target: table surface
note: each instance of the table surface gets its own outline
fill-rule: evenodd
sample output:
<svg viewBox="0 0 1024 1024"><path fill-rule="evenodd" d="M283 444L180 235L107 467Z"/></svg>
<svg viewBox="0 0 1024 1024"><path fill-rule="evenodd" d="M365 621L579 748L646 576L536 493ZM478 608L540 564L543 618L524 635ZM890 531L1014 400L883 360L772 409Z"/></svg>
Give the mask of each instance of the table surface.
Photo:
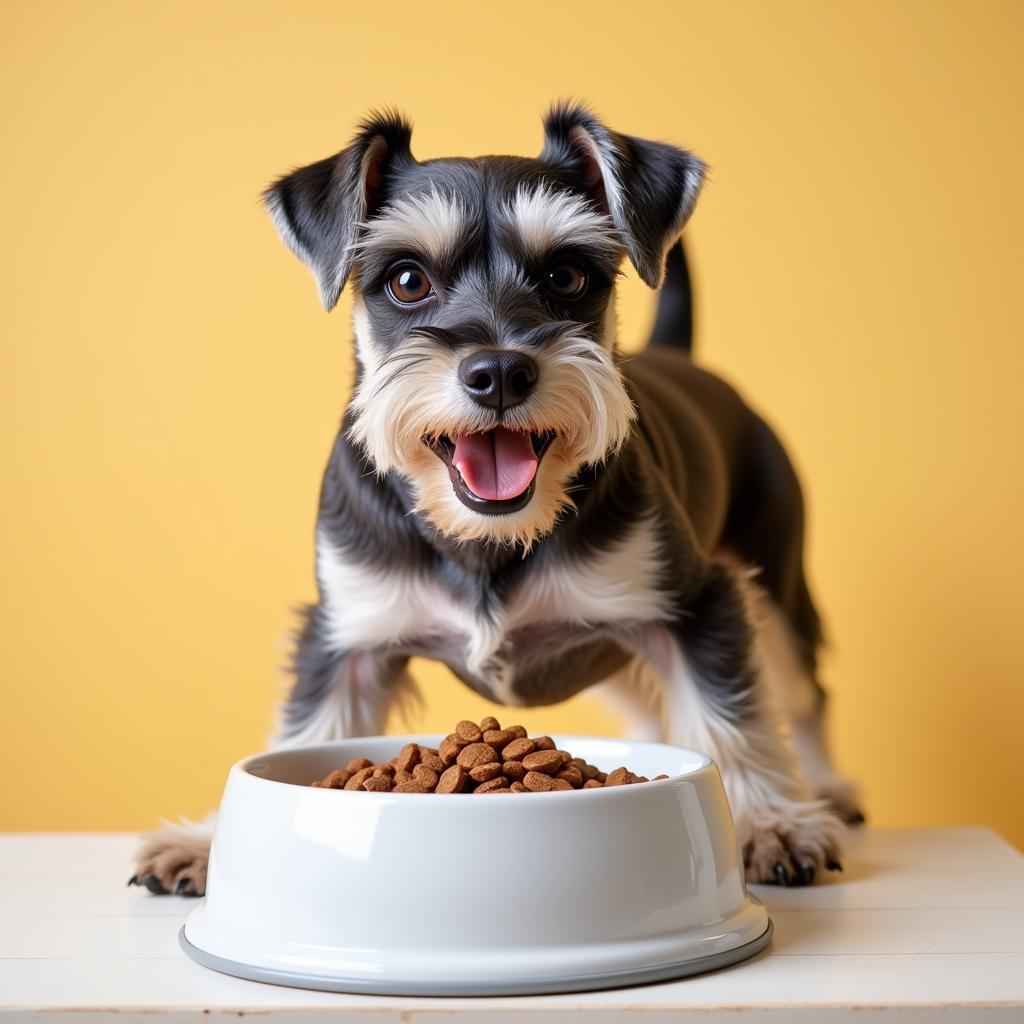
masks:
<svg viewBox="0 0 1024 1024"><path fill-rule="evenodd" d="M180 897L155 897L125 884L136 837L125 834L9 834L0 836L0 1010L6 1020L33 1020L74 1011L76 1022L128 1021L161 1013L161 1023L259 1014L261 1021L357 1020L365 1024L416 1024L459 1014L459 1020L538 1024L570 1016L612 1024L663 1021L755 1021L767 1022L864 1020L864 1009L873 1009L869 1020L1024 1021L1024 857L994 833L983 828L867 829L852 834L845 853L846 872L808 889L755 888L768 907L777 929L770 949L746 963L708 975L673 982L589 994L507 998L425 999L334 995L252 983L214 973L187 960L177 947L177 931L193 901Z"/></svg>

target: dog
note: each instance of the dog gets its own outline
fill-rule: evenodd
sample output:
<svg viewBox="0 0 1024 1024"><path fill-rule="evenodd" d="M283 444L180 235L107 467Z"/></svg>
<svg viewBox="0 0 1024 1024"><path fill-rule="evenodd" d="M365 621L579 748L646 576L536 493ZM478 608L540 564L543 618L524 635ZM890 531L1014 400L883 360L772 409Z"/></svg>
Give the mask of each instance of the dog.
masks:
<svg viewBox="0 0 1024 1024"><path fill-rule="evenodd" d="M390 708L416 696L406 663L415 656L440 660L473 690L504 706L548 705L597 686L629 716L634 736L667 740L709 753L720 766L735 818L748 881L803 885L839 863L843 822L861 819L854 787L834 772L824 732L825 693L815 674L822 631L803 570L804 516L800 485L780 441L729 385L691 361L690 282L680 236L703 184L705 165L689 151L613 132L582 106L561 103L546 116L540 157L415 160L409 122L390 112L369 116L345 150L279 178L264 197L283 242L311 269L327 311L351 281L358 371L355 385L323 479L317 530L318 602L305 612L294 658L294 684L281 710L276 744L293 746L381 732ZM211 829L208 824L171 826L144 842L132 881L156 892L203 893ZM663 285L653 334L644 352L626 360L618 351L614 288L626 259L652 289Z"/></svg>

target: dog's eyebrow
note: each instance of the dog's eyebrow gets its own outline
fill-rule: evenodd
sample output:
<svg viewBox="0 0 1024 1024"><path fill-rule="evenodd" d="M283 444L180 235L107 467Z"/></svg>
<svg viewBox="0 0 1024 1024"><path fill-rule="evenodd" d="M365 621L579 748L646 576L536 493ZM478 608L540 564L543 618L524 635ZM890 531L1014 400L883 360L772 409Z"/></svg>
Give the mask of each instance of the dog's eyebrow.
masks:
<svg viewBox="0 0 1024 1024"><path fill-rule="evenodd" d="M596 210L581 197L544 185L531 189L521 185L503 207L501 214L505 229L513 234L520 244L531 256L542 258L559 248L586 248L608 260L616 260L621 253L622 244L610 218Z"/></svg>
<svg viewBox="0 0 1024 1024"><path fill-rule="evenodd" d="M432 187L429 191L393 200L373 219L361 225L363 236L351 247L361 256L389 256L402 252L416 252L437 267L451 262L473 233L473 223L468 207L458 196L445 194Z"/></svg>

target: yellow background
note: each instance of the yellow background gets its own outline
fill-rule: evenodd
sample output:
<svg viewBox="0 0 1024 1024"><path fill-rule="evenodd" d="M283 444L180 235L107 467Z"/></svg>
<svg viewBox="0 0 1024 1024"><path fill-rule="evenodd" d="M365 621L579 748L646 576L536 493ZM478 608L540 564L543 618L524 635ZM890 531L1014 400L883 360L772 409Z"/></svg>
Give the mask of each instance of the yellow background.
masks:
<svg viewBox="0 0 1024 1024"><path fill-rule="evenodd" d="M282 678L291 608L313 596L312 533L319 480L351 378L349 304L325 316L310 277L277 240L256 196L273 175L339 149L368 107L393 103L413 115L418 156L539 151L539 115L554 97L590 99L613 128L694 147L714 168L690 232L699 304L698 355L734 380L775 423L793 452L810 494L810 573L833 640L824 673L833 693L839 762L864 783L870 817L879 824L989 823L1023 844L1021 742L1024 711L1021 521L1022 241L1022 3L384 3L7 3L0 9L2 384L0 827L23 829L147 828L160 815L197 814L215 805L228 764L263 745ZM420 665L428 706L412 727L437 728L488 709L440 671ZM619 723L586 696L562 707L514 716L543 730L613 731ZM642 338L653 300L633 276L622 298L626 346Z"/></svg>

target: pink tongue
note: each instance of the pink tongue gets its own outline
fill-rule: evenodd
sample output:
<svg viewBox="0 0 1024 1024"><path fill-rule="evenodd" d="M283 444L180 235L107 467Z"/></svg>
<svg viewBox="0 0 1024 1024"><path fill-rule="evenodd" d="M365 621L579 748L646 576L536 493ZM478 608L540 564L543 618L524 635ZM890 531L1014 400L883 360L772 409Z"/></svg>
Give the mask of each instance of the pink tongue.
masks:
<svg viewBox="0 0 1024 1024"><path fill-rule="evenodd" d="M476 496L488 500L506 500L517 497L527 489L534 477L538 462L529 433L511 431L501 426L490 431L459 437L456 441L453 462L468 487Z"/></svg>

